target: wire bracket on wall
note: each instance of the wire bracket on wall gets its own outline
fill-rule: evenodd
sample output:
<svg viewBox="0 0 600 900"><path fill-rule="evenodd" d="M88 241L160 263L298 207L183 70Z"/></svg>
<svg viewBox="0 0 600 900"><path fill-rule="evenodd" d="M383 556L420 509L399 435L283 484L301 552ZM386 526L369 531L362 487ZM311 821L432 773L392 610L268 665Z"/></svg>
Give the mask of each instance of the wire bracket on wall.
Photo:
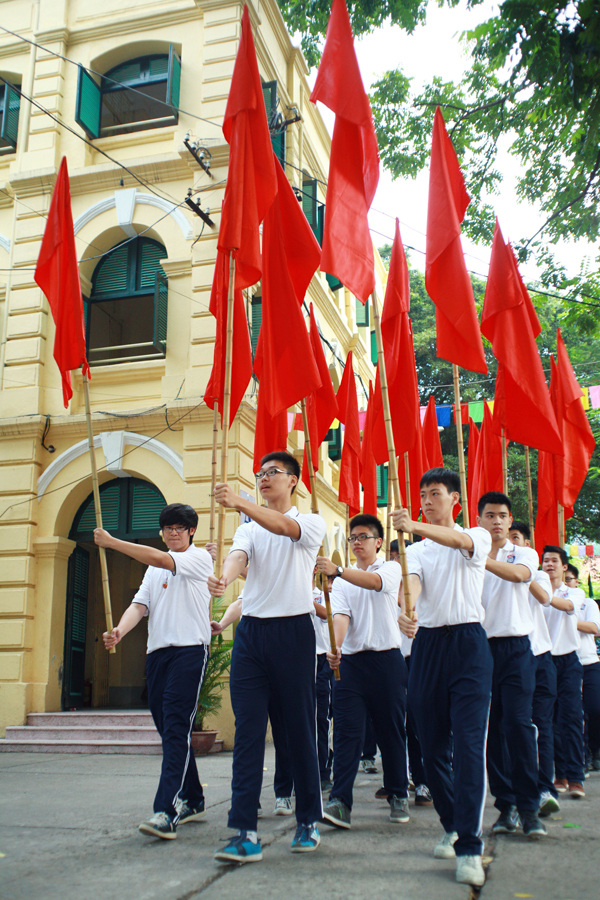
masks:
<svg viewBox="0 0 600 900"><path fill-rule="evenodd" d="M209 225L212 228L216 227L209 215L209 210L206 212L196 203L191 199L191 187L188 191L188 195L184 201L194 213L202 219L204 223Z"/></svg>
<svg viewBox="0 0 600 900"><path fill-rule="evenodd" d="M51 415L47 414L43 434L41 440L41 446L50 453L55 453L55 447L50 444L46 445L45 441L50 429L50 416Z"/></svg>
<svg viewBox="0 0 600 900"><path fill-rule="evenodd" d="M208 149L200 145L198 141L191 143L189 140L190 136L188 132L184 140L184 144L197 163L212 180L214 177L210 171L212 155Z"/></svg>

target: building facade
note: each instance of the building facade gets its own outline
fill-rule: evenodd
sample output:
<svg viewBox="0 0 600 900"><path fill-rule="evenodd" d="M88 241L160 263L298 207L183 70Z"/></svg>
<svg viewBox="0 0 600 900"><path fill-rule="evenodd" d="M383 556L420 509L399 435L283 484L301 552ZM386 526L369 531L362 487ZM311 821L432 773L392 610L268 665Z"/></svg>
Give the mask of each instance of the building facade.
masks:
<svg viewBox="0 0 600 900"><path fill-rule="evenodd" d="M215 327L208 309L228 156L221 126L240 34L242 5L224 0L133 0L125 6L115 0L3 0L0 37L0 330L0 736L8 724L22 724L28 712L90 707L130 708L144 705L145 628L137 628L110 658L101 647L104 618L98 556L92 541L94 518L81 375L74 372L74 397L64 410L59 371L53 359L54 326L46 299L32 278L61 157L67 157L86 320L93 418L105 527L118 536L160 545L157 516L164 502L186 501L199 511L198 544L209 539L213 412L201 401L212 363ZM275 149L317 235L322 227L330 140L319 112L309 101L306 61L289 37L275 0L248 2ZM350 348L363 384L372 376L370 323L349 292L318 272L310 288L335 386ZM255 495L252 464L257 385L252 382L231 431L229 478L235 489ZM329 552L345 553L345 509L337 501L339 430L321 450L318 492L321 510L328 523ZM108 553L114 621L132 599L144 571L140 565L118 554ZM246 292L249 326L254 343L260 322L260 287ZM230 747L234 731L227 694L216 726ZM288 448L300 457L304 446L301 431L291 430ZM232 540L240 515L226 513L226 541ZM309 510L309 497L301 485L296 502L302 511Z"/></svg>

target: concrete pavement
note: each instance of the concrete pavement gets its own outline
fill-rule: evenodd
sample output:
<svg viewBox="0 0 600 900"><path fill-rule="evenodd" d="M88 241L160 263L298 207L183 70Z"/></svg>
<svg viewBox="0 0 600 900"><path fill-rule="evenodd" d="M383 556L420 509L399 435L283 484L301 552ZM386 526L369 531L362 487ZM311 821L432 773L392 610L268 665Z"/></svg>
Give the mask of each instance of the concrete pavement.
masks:
<svg viewBox="0 0 600 900"><path fill-rule="evenodd" d="M305 900L321 896L372 900L392 896L396 900L467 900L478 895L454 883L454 862L434 861L431 850L442 833L433 808L415 809L411 800L411 822L406 825L390 825L387 805L373 798L381 777L358 774L351 832L342 832L321 825L322 846L313 854L290 854L295 818L273 817L273 746L267 745L262 800L264 817L258 822L264 857L262 862L241 867L218 864L213 858L214 850L229 836L226 819L230 796L231 754L225 753L198 760L207 799L207 820L179 827L177 840L168 842L141 836L136 825L149 816L161 762L160 757L54 755L17 753L0 755L0 899L12 900L95 900L106 897L127 900L255 900L262 898ZM497 814L488 801L484 821L489 875L480 900L510 900L517 897L539 900L599 900L600 775L594 774L586 782L587 798L581 801L563 800L561 813L547 821L549 838L530 843L520 834L492 839L489 830Z"/></svg>

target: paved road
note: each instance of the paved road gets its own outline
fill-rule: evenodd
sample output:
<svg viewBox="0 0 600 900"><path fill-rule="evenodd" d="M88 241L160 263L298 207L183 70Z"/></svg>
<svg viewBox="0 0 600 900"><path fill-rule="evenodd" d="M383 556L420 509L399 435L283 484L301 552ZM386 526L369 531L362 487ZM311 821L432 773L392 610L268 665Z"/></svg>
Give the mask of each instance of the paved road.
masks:
<svg viewBox="0 0 600 900"><path fill-rule="evenodd" d="M390 825L386 805L374 799L379 776L357 776L352 831L341 832L322 826L322 846L312 854L290 854L294 819L273 817L273 748L267 745L262 803L265 814L259 824L264 861L243 867L224 866L213 861L214 850L229 834L226 824L230 790L231 753L221 754L199 760L209 813L205 821L180 827L176 841L166 842L144 837L137 832L137 824L149 815L160 766L160 757L0 754L0 900L176 900L310 900L325 897L340 900L391 898L395 900L466 900L476 896L454 882L454 862L434 861L431 850L442 832L433 808L412 809L409 825ZM580 801L565 800L560 814L548 821L549 837L543 841L527 842L521 834L491 840L489 831L496 814L489 802L484 818L489 875L480 900L511 900L517 896L534 900L600 900L600 774L586 781L587 799Z"/></svg>

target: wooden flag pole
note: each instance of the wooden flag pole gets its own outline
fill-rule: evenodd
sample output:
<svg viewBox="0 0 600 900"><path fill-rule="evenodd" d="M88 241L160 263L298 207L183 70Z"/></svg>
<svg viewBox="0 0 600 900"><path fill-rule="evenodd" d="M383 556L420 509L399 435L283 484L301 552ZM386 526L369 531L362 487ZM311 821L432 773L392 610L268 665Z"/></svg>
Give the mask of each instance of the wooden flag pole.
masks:
<svg viewBox="0 0 600 900"><path fill-rule="evenodd" d="M318 502L316 484L316 477L313 463L306 405L306 400L304 397L301 402L302 415L306 454L311 491L311 509L312 513L319 514ZM337 654L337 649L334 630L332 612L327 577L325 573L321 573L321 585L325 603L331 650L332 654ZM334 671L334 677L338 682L341 677L338 667ZM320 550L320 555L325 554L323 545Z"/></svg>
<svg viewBox="0 0 600 900"><path fill-rule="evenodd" d="M409 456L407 451L404 455L405 483L406 499L406 507L408 511L409 518L413 519L412 518L411 492L410 485L410 471Z"/></svg>
<svg viewBox="0 0 600 900"><path fill-rule="evenodd" d="M457 431L458 459L459 463L459 470L461 489L461 498L463 517L463 523L465 528L470 528L469 517L467 487L464 452L464 444L462 428L462 412L460 396L459 370L457 365L453 363L453 377L455 401L455 420Z"/></svg>
<svg viewBox="0 0 600 900"><path fill-rule="evenodd" d="M92 480L96 523L96 527L103 528L98 476L95 452L91 413L88 376L84 370L83 375L83 381L89 451L90 455ZM110 591L105 547L99 547L102 587L107 631L110 635L113 630L113 622L111 606ZM116 653L115 646L108 651L112 654Z"/></svg>
<svg viewBox="0 0 600 900"><path fill-rule="evenodd" d="M564 507L559 503L558 506L558 515L559 537L559 542L560 546L564 548L566 542L565 527Z"/></svg>
<svg viewBox="0 0 600 900"><path fill-rule="evenodd" d="M387 517L386 522L386 561L390 561L391 549L390 551L391 539L391 499L388 488L388 499L386 513Z"/></svg>
<svg viewBox="0 0 600 900"><path fill-rule="evenodd" d="M346 536L345 559L345 563L346 567L350 567L350 546L347 540L349 533L350 527L349 523L350 519L349 514L349 509L346 504L345 530Z"/></svg>
<svg viewBox="0 0 600 900"><path fill-rule="evenodd" d="M530 539L532 548L535 549L534 521L533 512L533 498L531 474L530 455L530 448L525 445L525 454L526 476L527 484L528 506L528 511L529 525L531 537Z"/></svg>
<svg viewBox="0 0 600 900"><path fill-rule="evenodd" d="M231 252L230 260L226 330L226 347L225 374L223 396L221 451L221 483L227 483L228 468L229 426L231 398L232 360L233 336L234 301L235 259ZM220 504L218 512L216 571L216 576L219 580L222 575L226 508Z"/></svg>
<svg viewBox="0 0 600 900"><path fill-rule="evenodd" d="M216 504L215 499L215 489L217 481L217 465L218 429L219 429L218 420L218 403L215 399L213 414L213 436L212 451L211 474L210 514L209 527L209 541L213 544L215 535Z"/></svg>
<svg viewBox="0 0 600 900"><path fill-rule="evenodd" d="M375 329L380 380L389 459L388 478L388 490L390 480L392 487L394 504L397 509L402 508L398 476L397 459L394 444L389 398L379 311L375 290L371 296ZM402 530L397 532L400 561L402 570L402 579L404 598L404 607L406 616L412 618L413 610L404 536Z"/></svg>
<svg viewBox="0 0 600 900"><path fill-rule="evenodd" d="M503 493L508 496L508 478L507 455L507 443L504 429L502 429L501 439L502 447L502 475Z"/></svg>

